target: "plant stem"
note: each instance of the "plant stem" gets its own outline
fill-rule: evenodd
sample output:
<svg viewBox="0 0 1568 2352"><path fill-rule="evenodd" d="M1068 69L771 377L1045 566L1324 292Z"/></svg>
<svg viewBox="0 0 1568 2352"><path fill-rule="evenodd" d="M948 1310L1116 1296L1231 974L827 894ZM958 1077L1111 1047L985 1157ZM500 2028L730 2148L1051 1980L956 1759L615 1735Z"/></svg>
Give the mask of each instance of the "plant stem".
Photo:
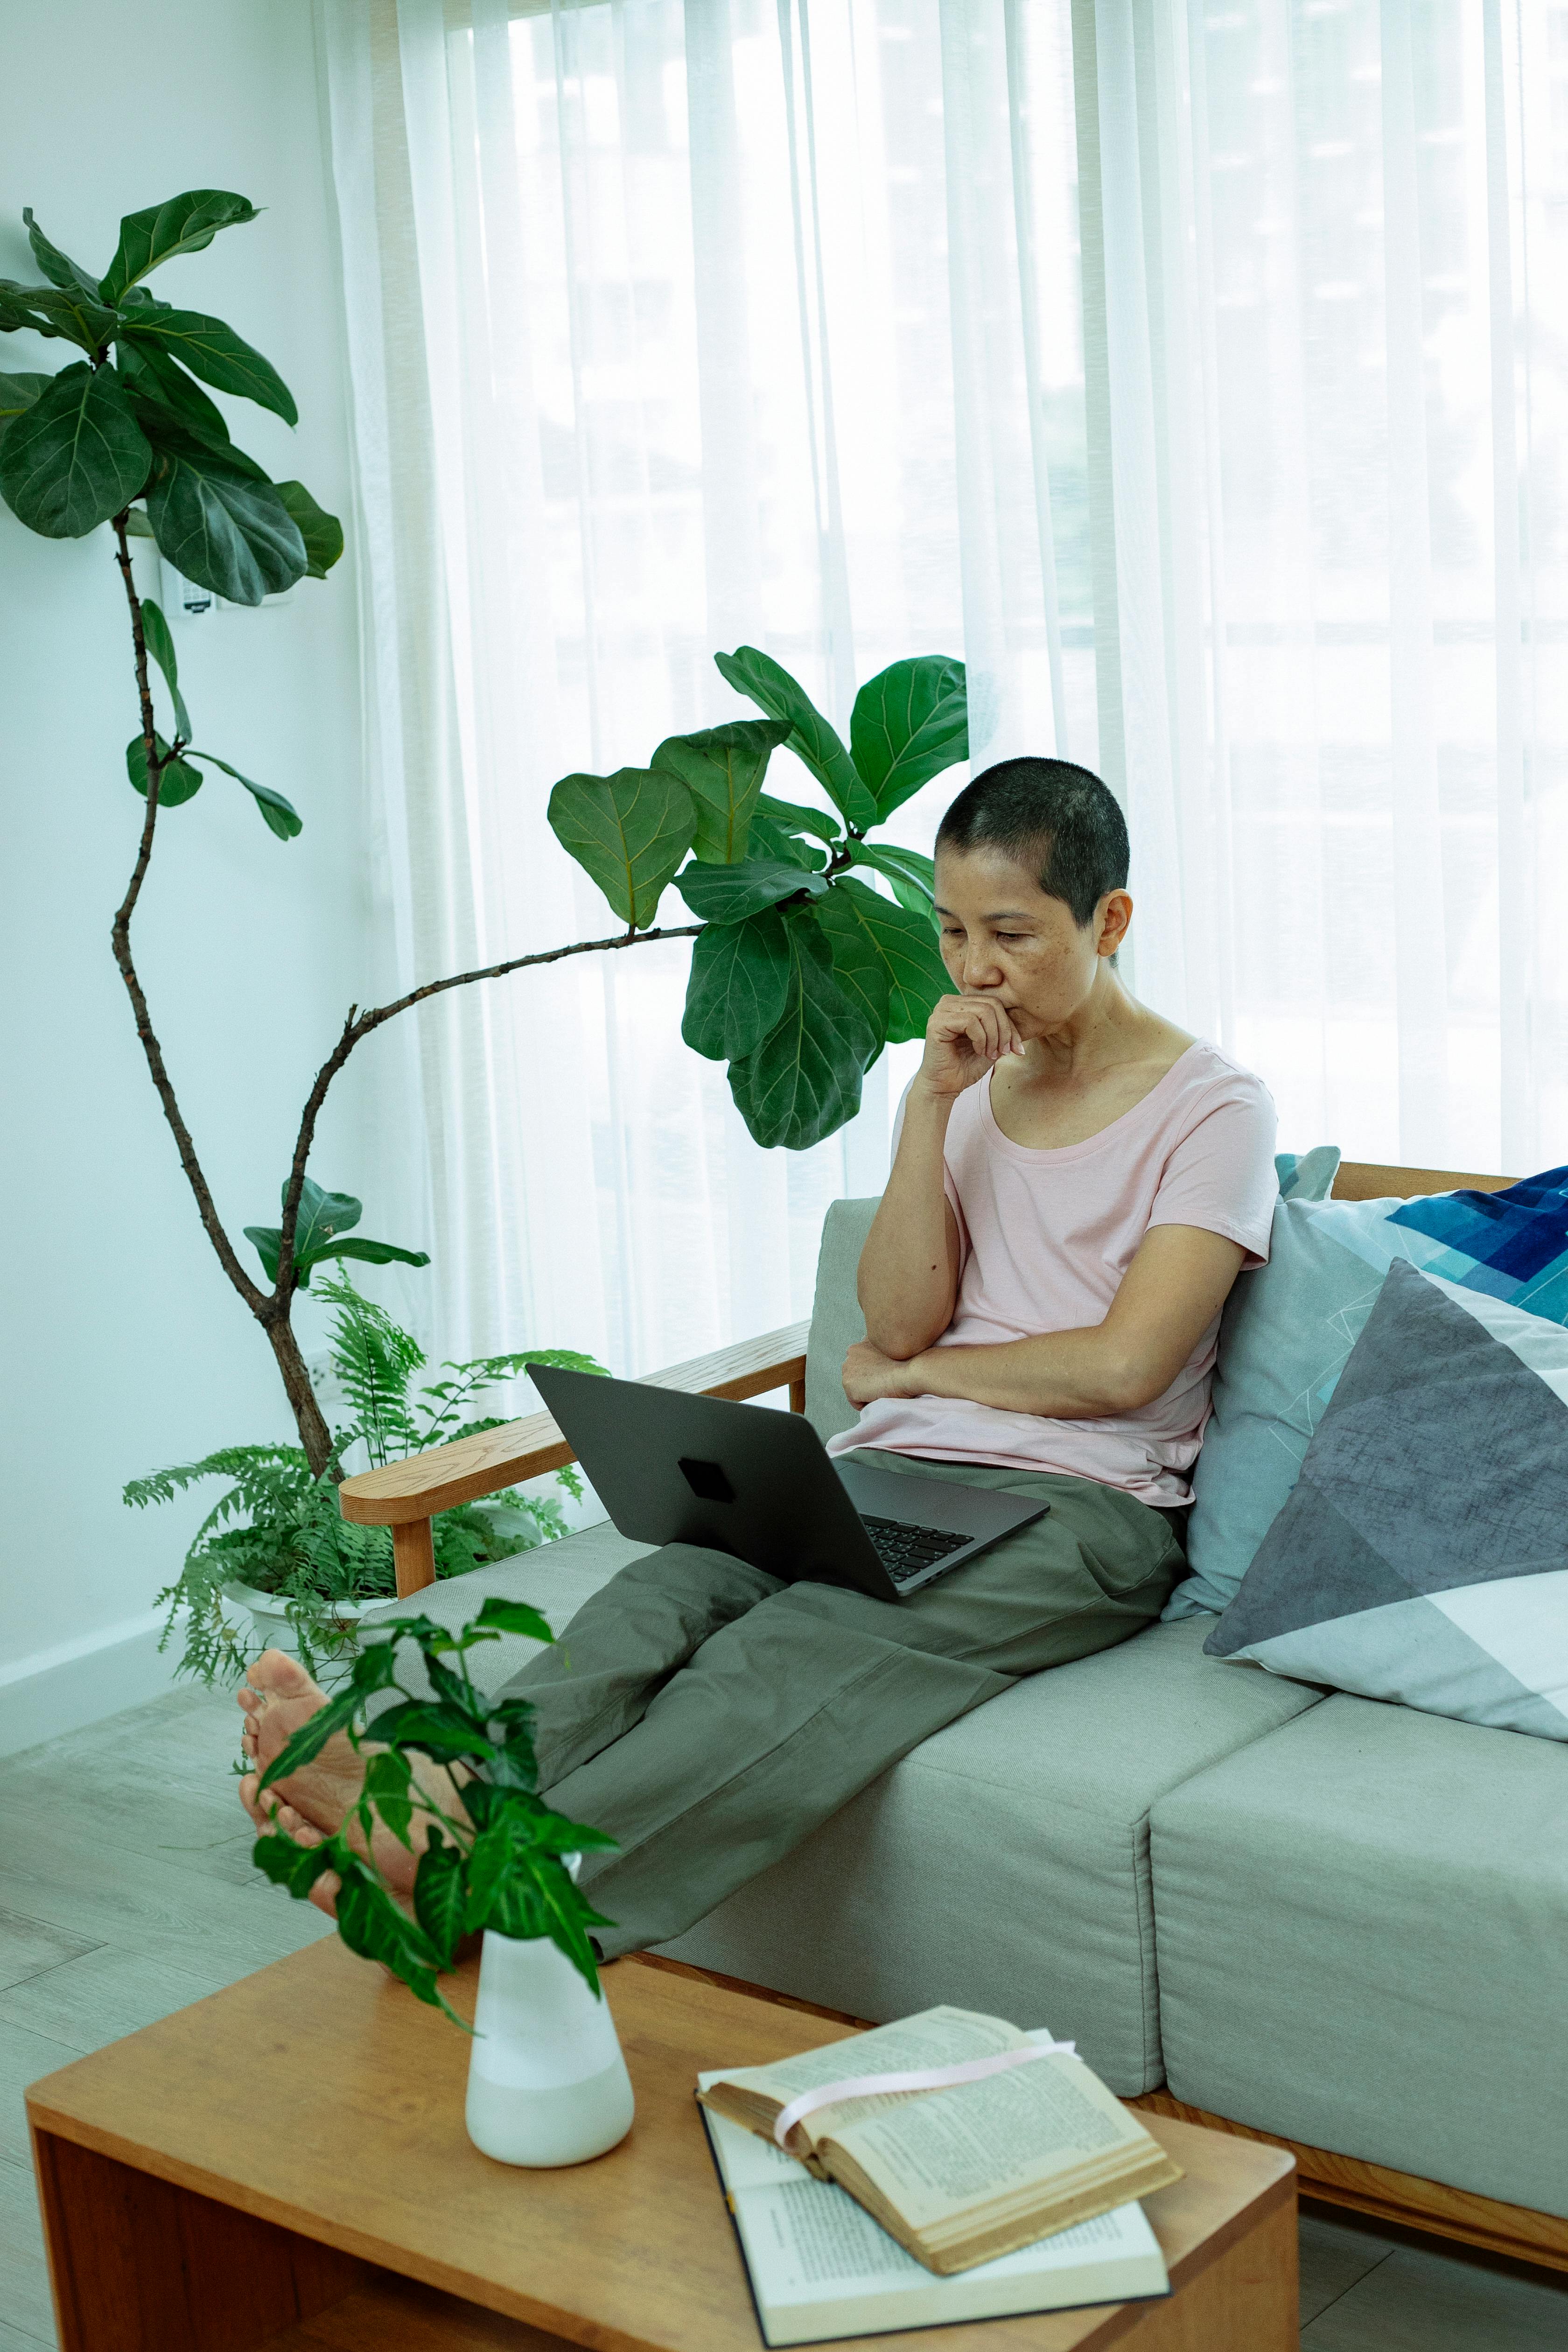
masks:
<svg viewBox="0 0 1568 2352"><path fill-rule="evenodd" d="M176 1141L181 1166L195 1197L202 1223L228 1279L254 1314L260 1312L267 1297L247 1276L221 1223L165 1065L160 1043L152 1026L146 1000L131 951L130 929L152 855L158 810L161 776L140 598L134 588L124 510L111 521L132 622L148 782L146 812L133 873L110 929L112 951L131 1001L137 1031L161 1106Z"/></svg>
<svg viewBox="0 0 1568 2352"><path fill-rule="evenodd" d="M129 995L148 1067L205 1233L230 1283L267 1333L310 1470L317 1478L329 1469L340 1484L343 1472L333 1461L332 1441L290 1321L298 1285L293 1248L307 1163L327 1091L358 1044L400 1013L447 991L581 954L617 950L649 940L695 937L700 924L637 931L517 957L425 984L386 1005L361 1013L352 1006L337 1045L319 1071L303 1111L282 1205L278 1276L271 1291L264 1291L247 1274L223 1225L173 1087L131 951L130 928L151 859L158 811L161 773L142 607L132 577L125 510L111 520L130 614L148 782L146 812L134 869L110 932L114 957Z"/></svg>
<svg viewBox="0 0 1568 2352"><path fill-rule="evenodd" d="M450 990L590 952L612 951L648 941L695 937L703 926L697 924L637 931L629 928L626 933L509 959L499 963L426 983L386 1005L361 1013L352 1006L336 1046L319 1071L303 1109L285 1199L280 1265L291 1262L291 1216L296 1213L318 1119L328 1091L356 1046L384 1024L433 996Z"/></svg>

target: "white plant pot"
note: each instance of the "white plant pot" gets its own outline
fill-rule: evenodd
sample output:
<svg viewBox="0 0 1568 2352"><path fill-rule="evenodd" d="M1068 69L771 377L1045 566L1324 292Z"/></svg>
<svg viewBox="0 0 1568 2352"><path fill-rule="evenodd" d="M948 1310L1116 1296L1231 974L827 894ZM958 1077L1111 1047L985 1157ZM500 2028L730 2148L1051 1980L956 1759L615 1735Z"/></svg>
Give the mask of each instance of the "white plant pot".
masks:
<svg viewBox="0 0 1568 2352"><path fill-rule="evenodd" d="M289 1617L285 1599L234 1580L222 1586L223 1596L246 1611L252 1622L252 1658L267 1648L275 1648L294 1658L300 1655L296 1630ZM342 1601L334 1605L332 1615L343 1631L351 1631L383 1615L395 1614L409 1604L394 1596L365 1602ZM325 1663L321 1679L328 1688L345 1678L352 1664L353 1650Z"/></svg>
<svg viewBox="0 0 1568 2352"><path fill-rule="evenodd" d="M480 1978L467 2094L466 2120L470 2138L482 2152L503 2163L539 2168L575 2165L605 2153L626 2137L633 2121L634 2097L607 2000L595 1996L567 1958L548 1938L517 1940L486 1930L483 1940Z"/></svg>

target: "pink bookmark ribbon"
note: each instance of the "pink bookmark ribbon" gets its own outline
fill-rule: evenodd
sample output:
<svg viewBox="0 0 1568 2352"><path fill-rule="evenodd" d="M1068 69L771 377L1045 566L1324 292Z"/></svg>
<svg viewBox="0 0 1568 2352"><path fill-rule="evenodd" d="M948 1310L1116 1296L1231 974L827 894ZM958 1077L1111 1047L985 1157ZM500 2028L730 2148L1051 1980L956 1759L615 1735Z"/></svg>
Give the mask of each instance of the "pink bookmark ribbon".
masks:
<svg viewBox="0 0 1568 2352"><path fill-rule="evenodd" d="M787 2151L788 2134L805 2116L820 2108L858 2097L944 2088L983 2079L1052 2054L1078 2057L1075 2042L1041 2042L942 2067L849 2077L803 2093L784 2108L775 2120L772 2134L777 2145Z"/></svg>

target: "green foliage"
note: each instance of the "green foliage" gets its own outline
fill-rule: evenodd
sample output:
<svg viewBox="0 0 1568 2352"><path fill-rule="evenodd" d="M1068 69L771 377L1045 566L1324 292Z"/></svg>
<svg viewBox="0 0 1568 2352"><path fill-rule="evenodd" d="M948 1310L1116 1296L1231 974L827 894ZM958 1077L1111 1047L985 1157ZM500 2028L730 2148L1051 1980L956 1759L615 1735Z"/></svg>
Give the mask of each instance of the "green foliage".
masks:
<svg viewBox="0 0 1568 2352"><path fill-rule="evenodd" d="M119 247L101 282L52 244L26 208L23 215L43 286L0 281L0 332L26 331L74 343L87 355L52 375L29 372L0 374L0 494L26 526L48 538L79 538L117 517L131 535L152 538L181 574L237 604L255 604L304 576L321 579L343 551L342 529L298 480L277 483L232 440L226 418L202 383L297 422L295 401L275 368L223 320L154 299L140 281L165 262L208 246L221 229L257 219L257 207L233 192L195 189L121 220ZM173 642L161 611L145 602L147 653L162 671L174 703L175 740L157 739L160 809L172 809L195 797L203 776L186 759L193 726L178 685ZM249 792L263 821L279 840L297 836L302 822L287 799L209 752L199 754ZM145 796L148 787L146 746L140 736L126 754L132 784Z"/></svg>
<svg viewBox="0 0 1568 2352"><path fill-rule="evenodd" d="M533 1361L598 1372L595 1360L575 1351L531 1349L440 1367L437 1379L414 1387L426 1360L416 1341L343 1274L321 1278L319 1294L336 1309L329 1343L329 1357L351 1419L335 1433L333 1458L318 1477L300 1447L269 1443L222 1448L199 1461L163 1470L127 1485L123 1500L135 1507L162 1503L212 1478L225 1485L193 1540L178 1580L156 1597L168 1612L163 1641L166 1645L183 1616L185 1640L179 1670L210 1681L238 1677L248 1655L244 1634L225 1612L223 1587L237 1581L277 1596L284 1603L311 1670L353 1643L337 1613L342 1604L393 1597L396 1591L390 1530L352 1524L340 1514L335 1473L356 1442L374 1466L497 1426L501 1417L475 1415L475 1402ZM553 1539L568 1531L563 1506L553 1498L510 1491L439 1515L432 1522L437 1576L448 1578ZM575 1498L584 1490L570 1467L555 1482Z"/></svg>
<svg viewBox="0 0 1568 2352"><path fill-rule="evenodd" d="M153 299L139 282L161 264L208 245L220 229L258 217L247 199L224 191L192 191L121 221L120 245L101 282L58 250L26 212L34 255L49 283L31 288L0 280L0 332L26 330L76 343L87 357L37 384L8 426L0 460L0 492L26 525L49 537L79 537L144 499L149 526L162 551L184 575L237 603L254 604L307 574L321 577L342 550L342 530L298 483L277 485L232 441L225 419L201 383L297 422L294 398L272 364L221 319ZM10 398L28 378L5 379Z"/></svg>
<svg viewBox="0 0 1568 2352"><path fill-rule="evenodd" d="M866 835L932 777L968 755L964 667L950 656L919 656L893 664L858 690L847 748L795 680L766 654L747 646L714 657L721 675L768 715L664 740L647 769L563 779L550 798L552 828L634 929L654 925L660 894L670 880L702 924L693 951L681 1035L696 1053L728 1063L731 1092L753 1138L763 1145L802 1149L835 1132L859 1108L862 1077L885 1045L920 1036L948 981L936 947L931 858ZM797 754L837 812L773 797L762 790L770 756L781 747ZM886 882L891 902L868 879Z"/></svg>
<svg viewBox="0 0 1568 2352"><path fill-rule="evenodd" d="M359 1799L335 1835L314 1846L300 1845L279 1828L257 1839L252 1859L268 1878L300 1900L329 1869L342 1880L336 1908L340 1936L353 1951L383 1963L421 2000L463 2025L441 1995L438 1978L454 1965L463 1938L489 1928L510 1937L552 1940L597 1996L600 1990L590 1929L610 1925L577 1891L565 1857L616 1843L603 1832L569 1821L541 1802L531 1735L533 1709L526 1701L491 1702L478 1689L468 1669L468 1652L508 1633L547 1643L553 1638L545 1620L527 1605L492 1597L456 1636L423 1615L388 1620L355 1658L347 1687L297 1732L262 1776L262 1792L304 1768L336 1731L369 1757ZM423 1836L410 1919L373 1860L378 1822L411 1853ZM420 1755L465 1772L460 1807L449 1812L419 1778ZM419 1649L434 1696L416 1696L396 1676L397 1648L405 1641ZM390 1689L403 1703L370 1715L368 1702Z"/></svg>
<svg viewBox="0 0 1568 2352"><path fill-rule="evenodd" d="M326 1192L307 1175L301 1190L294 1239L294 1265L299 1286L308 1288L312 1267L329 1259L352 1259L376 1264L398 1262L418 1267L429 1264L428 1254L358 1236L343 1238L363 1215L363 1204L353 1197ZM281 1245L281 1228L243 1228L260 1257L268 1283L277 1283ZM281 1192L287 1197L287 1179Z"/></svg>
<svg viewBox="0 0 1568 2352"><path fill-rule="evenodd" d="M696 804L687 784L670 771L625 768L607 777L572 774L554 785L548 805L548 820L561 841L600 887L616 913L636 929L652 927L659 898L692 843L696 828Z"/></svg>

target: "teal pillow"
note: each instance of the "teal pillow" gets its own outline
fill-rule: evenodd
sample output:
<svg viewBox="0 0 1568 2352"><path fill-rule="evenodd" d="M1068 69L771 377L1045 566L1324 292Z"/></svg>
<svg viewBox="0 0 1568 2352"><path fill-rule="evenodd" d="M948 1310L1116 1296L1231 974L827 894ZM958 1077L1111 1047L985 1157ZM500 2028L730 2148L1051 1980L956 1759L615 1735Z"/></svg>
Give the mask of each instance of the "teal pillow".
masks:
<svg viewBox="0 0 1568 2352"><path fill-rule="evenodd" d="M1555 1321L1568 1320L1568 1287L1551 1274L1523 1286L1452 1241L1448 1204L1472 1202L1478 1195L1443 1195L1431 1202L1305 1200L1291 1194L1275 1207L1268 1265L1238 1278L1224 1312L1213 1391L1213 1412L1193 1475L1194 1501L1186 1530L1190 1572L1163 1612L1168 1621L1226 1609L1297 1481L1302 1460L1354 1344L1373 1310L1389 1266L1398 1258L1463 1286L1528 1298L1530 1307ZM1498 1218L1521 1213L1508 1207L1516 1193L1529 1205L1536 1197L1528 1185L1491 1198Z"/></svg>

